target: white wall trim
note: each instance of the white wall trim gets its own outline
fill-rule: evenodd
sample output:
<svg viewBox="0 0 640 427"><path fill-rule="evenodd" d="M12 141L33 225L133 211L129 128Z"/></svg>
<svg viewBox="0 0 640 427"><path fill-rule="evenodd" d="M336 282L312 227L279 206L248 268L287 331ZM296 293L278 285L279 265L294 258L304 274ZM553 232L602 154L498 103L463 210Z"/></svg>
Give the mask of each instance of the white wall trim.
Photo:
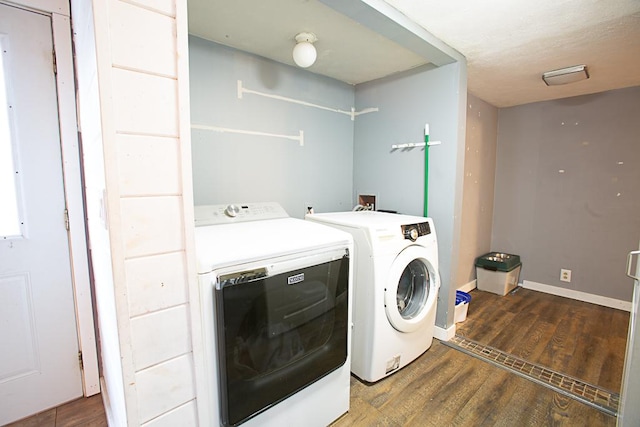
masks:
<svg viewBox="0 0 640 427"><path fill-rule="evenodd" d="M70 14L70 1L66 0L3 0L3 2L8 3L12 3L21 6L48 13L53 13L63 15L69 18Z"/></svg>
<svg viewBox="0 0 640 427"><path fill-rule="evenodd" d="M100 392L97 348L93 314L93 308L85 227L85 220L79 144L77 134L76 105L70 17L52 13L52 30L57 69L56 82L57 86L60 134L65 192L65 198L69 221L69 231L68 231L72 273L76 309L78 341L83 363L82 373L84 396L91 396Z"/></svg>
<svg viewBox="0 0 640 427"><path fill-rule="evenodd" d="M108 389L105 382L104 377L101 377L100 382L102 388L105 392L101 393L102 402L105 409L105 416L107 420L107 426L124 425L121 423L119 425L119 421L122 422L124 420L118 420L114 419L114 413L107 409L111 408L111 405L109 399Z"/></svg>
<svg viewBox="0 0 640 427"><path fill-rule="evenodd" d="M445 329L446 328L438 327L440 326L435 326L434 333L434 338L435 338L442 341L448 341L452 339L455 335L456 331L456 324L454 324Z"/></svg>
<svg viewBox="0 0 640 427"><path fill-rule="evenodd" d="M525 280L519 285L524 288L559 296L590 303L630 312L631 310L631 302L624 301L611 298L583 292L539 283Z"/></svg>
<svg viewBox="0 0 640 427"><path fill-rule="evenodd" d="M111 6L117 3L106 0L96 0L89 2L78 0L71 0L80 3L91 4L95 53L96 72L94 76L97 80L101 138L104 172L104 188L103 199L106 215L103 221L107 232L105 237L109 246L100 249L111 255L111 277L105 277L105 285L109 284L114 299L105 303L112 304L99 316L106 320L100 326L109 329L108 333L118 338L118 346L119 360L107 359L113 354L106 354L102 349L103 373L106 385L112 389L109 400L111 407L107 410L113 411L113 417L117 419L125 419L129 425L139 425L139 401L133 356L125 263L125 242L120 189L117 150L115 140L117 132L117 100L113 97L117 84L114 77L111 31L117 32L123 28L111 24L119 22L111 13ZM113 391L117 386L111 382L121 382L122 395Z"/></svg>
<svg viewBox="0 0 640 427"><path fill-rule="evenodd" d="M209 391L205 345L204 327L201 316L201 302L196 263L195 247L194 206L192 175L193 175L191 150L189 60L187 1L175 1L175 8L177 59L177 73L179 116L179 136L181 151L183 213L185 222L184 231L185 252L189 301L191 332L191 343L195 384L194 383L198 424L204 426L217 423L208 404Z"/></svg>
<svg viewBox="0 0 640 427"><path fill-rule="evenodd" d="M477 280L475 279L471 281L458 287L457 290L459 290L465 292L469 292L477 288Z"/></svg>

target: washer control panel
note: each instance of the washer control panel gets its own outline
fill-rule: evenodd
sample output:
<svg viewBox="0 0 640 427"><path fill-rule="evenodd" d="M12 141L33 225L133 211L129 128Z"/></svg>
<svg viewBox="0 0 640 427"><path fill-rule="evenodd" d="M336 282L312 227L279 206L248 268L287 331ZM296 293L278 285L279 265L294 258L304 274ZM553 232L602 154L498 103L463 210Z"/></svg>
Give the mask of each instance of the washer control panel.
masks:
<svg viewBox="0 0 640 427"><path fill-rule="evenodd" d="M422 222L424 223L410 224L401 226L403 235L405 239L408 239L412 241L416 241L419 237L427 235L431 233L430 227L428 222Z"/></svg>
<svg viewBox="0 0 640 427"><path fill-rule="evenodd" d="M283 208L276 202L265 202L263 203L239 204L209 205L203 205L195 206L194 210L195 222L195 226L202 226L224 224L272 219L286 218L290 217Z"/></svg>

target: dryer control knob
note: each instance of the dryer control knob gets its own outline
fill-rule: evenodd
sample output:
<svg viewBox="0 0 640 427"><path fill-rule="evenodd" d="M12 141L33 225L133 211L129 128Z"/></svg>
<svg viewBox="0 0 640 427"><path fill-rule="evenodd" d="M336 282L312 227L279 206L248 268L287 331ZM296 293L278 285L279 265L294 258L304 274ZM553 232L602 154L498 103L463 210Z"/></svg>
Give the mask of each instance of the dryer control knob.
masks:
<svg viewBox="0 0 640 427"><path fill-rule="evenodd" d="M405 238L407 238L413 241L416 241L419 236L419 232L418 231L415 227L411 227L405 231Z"/></svg>
<svg viewBox="0 0 640 427"><path fill-rule="evenodd" d="M240 208L236 205L235 205L232 204L227 206L224 212L228 217L236 217L240 211Z"/></svg>

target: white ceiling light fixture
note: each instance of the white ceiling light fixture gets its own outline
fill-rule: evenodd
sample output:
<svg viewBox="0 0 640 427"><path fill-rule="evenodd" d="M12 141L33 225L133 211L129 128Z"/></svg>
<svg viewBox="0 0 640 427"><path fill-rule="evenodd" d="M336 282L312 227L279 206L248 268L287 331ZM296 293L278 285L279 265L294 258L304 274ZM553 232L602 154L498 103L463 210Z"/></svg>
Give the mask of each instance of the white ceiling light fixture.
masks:
<svg viewBox="0 0 640 427"><path fill-rule="evenodd" d="M313 33L303 32L296 35L295 39L297 43L293 50L293 58L295 63L302 68L307 68L314 64L317 57L316 47L312 44L317 41L317 37Z"/></svg>
<svg viewBox="0 0 640 427"><path fill-rule="evenodd" d="M590 77L585 64L574 66L542 73L542 78L547 86L556 85L562 85L588 79Z"/></svg>

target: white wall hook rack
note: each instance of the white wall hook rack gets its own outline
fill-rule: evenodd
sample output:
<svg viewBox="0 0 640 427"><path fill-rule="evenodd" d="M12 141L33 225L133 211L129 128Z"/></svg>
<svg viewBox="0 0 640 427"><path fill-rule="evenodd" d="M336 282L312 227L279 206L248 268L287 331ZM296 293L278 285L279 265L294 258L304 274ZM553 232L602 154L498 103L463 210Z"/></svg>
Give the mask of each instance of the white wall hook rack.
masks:
<svg viewBox="0 0 640 427"><path fill-rule="evenodd" d="M417 143L395 144L390 147L393 149L409 149L423 147L427 146L439 145L443 143L440 141L431 141L427 143L423 142Z"/></svg>

